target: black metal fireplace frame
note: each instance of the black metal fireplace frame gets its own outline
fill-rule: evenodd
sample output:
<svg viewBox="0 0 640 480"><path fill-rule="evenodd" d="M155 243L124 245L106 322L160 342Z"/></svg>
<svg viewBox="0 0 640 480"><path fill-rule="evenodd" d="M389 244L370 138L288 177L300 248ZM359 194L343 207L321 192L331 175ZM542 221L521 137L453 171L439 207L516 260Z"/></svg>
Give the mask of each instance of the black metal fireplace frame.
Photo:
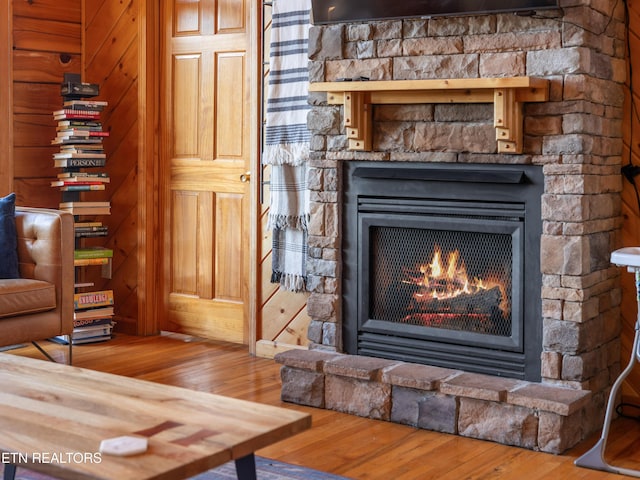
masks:
<svg viewBox="0 0 640 480"><path fill-rule="evenodd" d="M540 204L544 181L541 167L525 165L475 164L446 164L436 163L348 161L344 167L343 241L343 346L346 353L382 357L532 381L540 381L540 356L542 349L540 242L542 227ZM369 318L368 272L369 235L362 232L372 227L385 226L414 225L418 228L440 229L442 222L438 214L463 218L456 228L483 231L491 231L512 236L515 270L518 283L512 294L513 318L517 319L510 337L488 337L470 332L457 332L408 326L406 337L397 337L388 327L389 323ZM450 228L451 222L446 220L443 228Z"/></svg>

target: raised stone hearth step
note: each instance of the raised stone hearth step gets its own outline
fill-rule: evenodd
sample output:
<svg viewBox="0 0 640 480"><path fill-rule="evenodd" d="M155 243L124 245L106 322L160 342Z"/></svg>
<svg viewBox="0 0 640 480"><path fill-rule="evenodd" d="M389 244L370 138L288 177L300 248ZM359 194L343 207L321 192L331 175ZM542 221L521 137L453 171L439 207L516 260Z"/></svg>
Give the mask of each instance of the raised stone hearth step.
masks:
<svg viewBox="0 0 640 480"><path fill-rule="evenodd" d="M283 365L281 370L282 384L281 397L283 401L339 411L360 416L405 424L430 430L476 438L552 453L560 453L577 444L584 436L584 420L591 392L430 366L356 355L349 355L313 350L296 350L278 353L274 359Z"/></svg>

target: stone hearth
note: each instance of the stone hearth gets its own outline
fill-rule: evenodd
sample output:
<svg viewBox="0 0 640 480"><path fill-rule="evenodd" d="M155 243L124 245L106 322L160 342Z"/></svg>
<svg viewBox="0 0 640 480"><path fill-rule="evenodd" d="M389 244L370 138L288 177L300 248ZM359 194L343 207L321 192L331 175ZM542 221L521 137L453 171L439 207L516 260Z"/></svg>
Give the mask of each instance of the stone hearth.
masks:
<svg viewBox="0 0 640 480"><path fill-rule="evenodd" d="M497 154L492 107L485 104L386 105L373 108L373 152L350 151L342 120L342 106L327 104L325 94L309 95L313 106L308 123L313 135L308 184L311 191L311 218L309 226L308 306L310 351L283 352L276 357L283 365L283 400L555 453L568 449L600 427L608 392L620 369L619 269L609 263L610 252L619 247L622 137L621 124L626 73L624 9L622 3L608 0L595 4L579 0L561 3L562 8L530 16L504 14L311 27L309 49L311 82L328 81L361 75L376 80L533 76L550 80L550 97L548 102L524 104L524 150L522 154ZM541 295L542 326L541 383L534 383L342 353L342 164L351 160L383 162L406 161L448 163L530 164L542 166L544 177L541 249L542 290Z"/></svg>
<svg viewBox="0 0 640 480"><path fill-rule="evenodd" d="M276 355L276 360L284 365L281 372L283 385L281 397L284 401L343 412L379 420L395 422L429 430L487 440L552 453L561 453L582 439L589 414L587 409L591 395L588 391L563 388L442 368L355 355L334 354L321 351L293 350Z"/></svg>

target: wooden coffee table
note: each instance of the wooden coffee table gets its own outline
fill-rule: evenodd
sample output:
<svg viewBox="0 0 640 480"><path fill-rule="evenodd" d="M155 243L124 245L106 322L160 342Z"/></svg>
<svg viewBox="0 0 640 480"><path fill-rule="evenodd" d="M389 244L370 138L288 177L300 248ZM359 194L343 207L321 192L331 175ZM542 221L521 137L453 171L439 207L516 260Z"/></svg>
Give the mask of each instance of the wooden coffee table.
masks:
<svg viewBox="0 0 640 480"><path fill-rule="evenodd" d="M20 466L61 478L86 479L180 479L190 477L232 460L236 462L238 478L255 479L254 451L306 430L311 426L311 416L297 411L170 386L9 354L0 354L0 460L5 466L5 479L15 473L15 466ZM115 456L98 453L102 440L121 436L134 436L148 439L148 451L132 456Z"/></svg>

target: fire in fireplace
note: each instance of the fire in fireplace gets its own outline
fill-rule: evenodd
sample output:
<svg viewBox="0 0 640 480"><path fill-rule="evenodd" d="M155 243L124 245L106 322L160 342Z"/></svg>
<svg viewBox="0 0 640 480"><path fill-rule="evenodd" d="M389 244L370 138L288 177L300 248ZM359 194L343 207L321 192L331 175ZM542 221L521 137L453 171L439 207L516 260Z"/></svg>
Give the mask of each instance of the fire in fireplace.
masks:
<svg viewBox="0 0 640 480"><path fill-rule="evenodd" d="M511 255L494 254L494 249L488 249L484 258L473 258L471 269L476 274L470 275L465 260L457 247L444 254L439 243L434 243L429 237L435 236L428 230L409 229L405 231L395 232L377 228L374 233L374 252L377 259L373 267L373 318L435 328L507 335L511 332L510 312L511 308L510 281ZM458 232L449 232L448 241L464 246L478 243L465 235L454 235ZM488 242L501 251L509 249L498 245L500 238ZM404 236L402 240L390 240L394 232ZM398 243L405 243L404 239L409 241L406 249L397 249Z"/></svg>
<svg viewBox="0 0 640 480"><path fill-rule="evenodd" d="M346 168L343 297L345 352L403 360L502 376L539 381L542 341L540 254L542 174L537 166L457 165L398 163L391 167L373 162L347 162Z"/></svg>

